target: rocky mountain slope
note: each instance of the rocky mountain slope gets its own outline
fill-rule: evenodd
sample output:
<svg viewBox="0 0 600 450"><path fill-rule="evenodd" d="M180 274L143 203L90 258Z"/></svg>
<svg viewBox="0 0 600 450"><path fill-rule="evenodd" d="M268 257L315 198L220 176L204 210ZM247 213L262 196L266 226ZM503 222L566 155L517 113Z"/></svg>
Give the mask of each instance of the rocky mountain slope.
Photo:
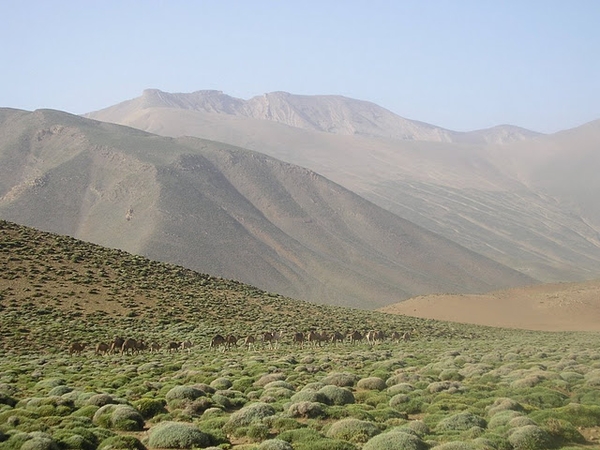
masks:
<svg viewBox="0 0 600 450"><path fill-rule="evenodd" d="M245 282L263 289L314 302L372 308L383 306L418 294L438 292L478 292L530 283L534 280L408 222L307 169L285 163L257 153L216 142L191 138L171 139L50 110L30 112L1 109L0 122L0 218L146 256L156 260L176 263L195 270Z"/></svg>
<svg viewBox="0 0 600 450"><path fill-rule="evenodd" d="M595 170L598 166L599 124L595 123L560 133L544 136L512 126L503 126L467 133L458 133L401 118L373 104L334 96L298 96L282 93L267 94L247 101L236 99L214 91L202 91L191 94L170 94L150 89L140 97L91 114L93 118L127 125L166 136L198 136L248 148L315 171L404 218L476 252L544 281L572 281L600 277L600 208L595 200L600 192Z"/></svg>

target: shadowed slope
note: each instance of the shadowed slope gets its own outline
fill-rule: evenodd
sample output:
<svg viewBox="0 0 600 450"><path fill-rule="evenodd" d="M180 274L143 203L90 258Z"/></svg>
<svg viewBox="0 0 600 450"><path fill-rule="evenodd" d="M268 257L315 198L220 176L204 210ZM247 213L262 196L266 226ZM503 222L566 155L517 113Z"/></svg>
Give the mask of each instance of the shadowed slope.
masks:
<svg viewBox="0 0 600 450"><path fill-rule="evenodd" d="M511 126L503 126L459 134L414 121L407 129L404 120L375 105L334 96L298 96L282 93L274 93L246 101L230 97L215 91L201 91L191 94L172 94L149 89L140 97L91 114L99 119L128 125L167 136L198 136L248 148L315 171L402 217L494 260L544 281L573 281L600 277L600 213L595 199L599 193L594 168L598 167L594 151L600 141L593 124L553 135L544 136ZM268 101L270 115L257 113L266 110L247 105Z"/></svg>
<svg viewBox="0 0 600 450"><path fill-rule="evenodd" d="M0 131L5 138L0 147L0 215L5 219L167 261L212 274L243 281L259 287L310 301L371 308L388 304L417 294L437 292L478 292L530 283L531 279L458 246L388 212L308 170L249 151L214 142L188 138L175 140L48 110L32 112L4 111Z"/></svg>

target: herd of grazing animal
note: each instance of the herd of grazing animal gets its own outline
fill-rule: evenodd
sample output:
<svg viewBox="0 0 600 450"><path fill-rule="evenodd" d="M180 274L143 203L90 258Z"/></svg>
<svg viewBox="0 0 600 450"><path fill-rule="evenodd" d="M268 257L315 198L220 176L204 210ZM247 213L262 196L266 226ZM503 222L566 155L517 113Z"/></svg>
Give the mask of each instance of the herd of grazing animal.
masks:
<svg viewBox="0 0 600 450"><path fill-rule="evenodd" d="M338 331L329 333L311 330L307 332L295 332L290 334L291 338L290 343L299 347L309 346L320 347L326 344L338 345L347 342L351 344L358 344L365 341L372 346L382 342L387 339L393 342L408 341L413 337L410 332L399 333L395 331L387 336L384 332L377 330L362 332L356 330L345 335ZM152 353L159 352L164 348L168 353L183 351L191 352L193 345L189 340L179 342L171 341L163 347L157 342L147 342L130 338L115 337L110 343L104 342L98 342L95 347L95 355L117 354L126 355L132 355L147 351ZM210 340L209 349L225 351L240 347L250 350L256 349L259 344L262 348L277 349L283 340L284 333L279 331L273 332L265 332L258 336L250 335L240 338L232 334L223 335L217 334ZM80 355L86 349L86 343L80 342L74 342L69 345L69 355Z"/></svg>

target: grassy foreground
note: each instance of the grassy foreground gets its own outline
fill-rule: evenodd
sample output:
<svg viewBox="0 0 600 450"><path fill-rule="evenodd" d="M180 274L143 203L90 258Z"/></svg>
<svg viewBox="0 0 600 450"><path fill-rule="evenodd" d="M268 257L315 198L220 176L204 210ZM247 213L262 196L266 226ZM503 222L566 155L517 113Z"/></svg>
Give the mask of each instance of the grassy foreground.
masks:
<svg viewBox="0 0 600 450"><path fill-rule="evenodd" d="M70 239L0 221L0 418L0 449L28 450L150 448L362 449L507 449L596 448L600 418L600 335L591 333L546 333L488 328L432 321L299 302L236 283ZM353 330L413 331L411 341L310 346L292 345L291 334L312 329L347 333ZM93 344L112 340L115 335L160 342L191 340L194 345L190 352L143 352L133 355L94 355ZM214 334L254 335L275 330L284 332L280 348L272 349L259 345L249 351L240 347L224 352L208 348ZM81 355L69 355L67 349L72 341L89 343Z"/></svg>

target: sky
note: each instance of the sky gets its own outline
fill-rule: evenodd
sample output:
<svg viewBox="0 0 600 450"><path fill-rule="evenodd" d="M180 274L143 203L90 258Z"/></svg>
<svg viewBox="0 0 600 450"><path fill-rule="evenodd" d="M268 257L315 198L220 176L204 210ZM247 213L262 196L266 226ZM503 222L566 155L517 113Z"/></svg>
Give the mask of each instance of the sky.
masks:
<svg viewBox="0 0 600 450"><path fill-rule="evenodd" d="M305 95L340 95L373 102L405 118L422 121L456 131L469 131L507 123L548 134L600 119L600 0L412 0L334 0L209 0L120 0L116 1L0 0L0 106L29 110L52 108L82 115L139 96L145 88L154 88L169 92L189 92L212 89L245 99L275 90Z"/></svg>

